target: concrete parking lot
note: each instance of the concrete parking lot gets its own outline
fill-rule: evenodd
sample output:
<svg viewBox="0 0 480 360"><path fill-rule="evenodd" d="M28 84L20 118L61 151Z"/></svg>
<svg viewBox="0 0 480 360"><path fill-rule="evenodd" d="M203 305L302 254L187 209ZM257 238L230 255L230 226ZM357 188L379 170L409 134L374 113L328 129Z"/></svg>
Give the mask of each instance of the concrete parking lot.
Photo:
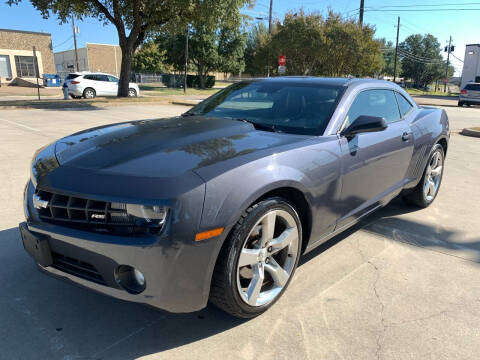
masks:
<svg viewBox="0 0 480 360"><path fill-rule="evenodd" d="M305 257L302 261L288 290L280 301L267 313L250 321L233 319L212 306L194 314L168 314L151 308L106 297L50 278L37 271L32 260L23 250L17 226L23 219L22 199L23 187L29 175L29 166L33 152L41 146L59 137L85 128L113 122L175 115L185 111L186 107L170 105L137 105L85 110L12 110L0 112L0 262L0 359L215 359L477 359L480 352L480 194L480 140L457 134L464 126L480 126L480 108L447 108L453 132L446 160L446 168L441 190L434 204L426 210L415 210L397 200L345 233L338 236Z"/></svg>

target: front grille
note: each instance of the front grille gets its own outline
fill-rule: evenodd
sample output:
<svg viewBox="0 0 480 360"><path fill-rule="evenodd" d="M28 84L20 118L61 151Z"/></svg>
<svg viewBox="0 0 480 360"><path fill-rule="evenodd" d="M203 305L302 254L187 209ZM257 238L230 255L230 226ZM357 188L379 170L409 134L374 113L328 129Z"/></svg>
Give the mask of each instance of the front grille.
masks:
<svg viewBox="0 0 480 360"><path fill-rule="evenodd" d="M48 207L38 209L39 217L46 222L88 231L110 233L118 235L126 235L151 233L154 230L135 225L135 220L127 214L125 204L120 203L100 201L65 195L37 189L36 193L41 199L48 202Z"/></svg>
<svg viewBox="0 0 480 360"><path fill-rule="evenodd" d="M53 264L52 266L57 269L72 275L103 285L107 285L103 277L94 266L88 263L54 252L52 252Z"/></svg>

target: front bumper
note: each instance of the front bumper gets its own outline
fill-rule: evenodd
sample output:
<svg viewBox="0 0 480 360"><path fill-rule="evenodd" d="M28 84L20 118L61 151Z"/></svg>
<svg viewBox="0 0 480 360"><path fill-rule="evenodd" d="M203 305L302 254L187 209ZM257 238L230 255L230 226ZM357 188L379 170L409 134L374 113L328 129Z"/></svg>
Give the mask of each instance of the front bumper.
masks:
<svg viewBox="0 0 480 360"><path fill-rule="evenodd" d="M460 95L458 100L467 103L476 104L480 104L480 98L476 97L471 97Z"/></svg>
<svg viewBox="0 0 480 360"><path fill-rule="evenodd" d="M41 271L47 274L119 299L146 304L171 312L190 312L199 310L205 307L208 301L211 276L216 259L225 235L195 243L193 232L188 235L173 231L176 235L172 237L172 228L166 229L159 235L140 237L117 236L86 231L45 223L38 219L32 203L33 187L29 182L25 195L25 203L27 222L19 224L25 249L34 259ZM138 294L131 293L122 287L117 280L116 276L119 265L128 265L142 272L146 282L145 290ZM27 247L38 240L46 245L41 247L46 256L37 256ZM61 262L67 260L69 264L66 269ZM25 237L31 237L30 241L25 241Z"/></svg>

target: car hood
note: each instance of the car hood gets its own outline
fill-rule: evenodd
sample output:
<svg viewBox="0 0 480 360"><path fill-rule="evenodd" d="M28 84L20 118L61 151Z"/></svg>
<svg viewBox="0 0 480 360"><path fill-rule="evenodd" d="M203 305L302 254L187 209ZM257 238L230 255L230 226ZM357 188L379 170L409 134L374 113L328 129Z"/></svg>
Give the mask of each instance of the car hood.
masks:
<svg viewBox="0 0 480 360"><path fill-rule="evenodd" d="M221 118L195 116L121 123L86 130L58 140L55 146L55 152L59 165L89 170L100 173L120 174L147 177L176 177L188 171L219 163L264 149L269 149L305 138L305 136L278 133L256 130L251 123Z"/></svg>

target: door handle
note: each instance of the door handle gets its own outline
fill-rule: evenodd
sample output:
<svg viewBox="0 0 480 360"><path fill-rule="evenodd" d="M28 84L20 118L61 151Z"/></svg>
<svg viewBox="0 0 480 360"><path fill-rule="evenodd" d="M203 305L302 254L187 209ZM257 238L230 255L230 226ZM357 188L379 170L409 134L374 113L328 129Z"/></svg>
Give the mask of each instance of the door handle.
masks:
<svg viewBox="0 0 480 360"><path fill-rule="evenodd" d="M408 141L410 138L410 134L406 132L405 131L402 135L402 141Z"/></svg>

